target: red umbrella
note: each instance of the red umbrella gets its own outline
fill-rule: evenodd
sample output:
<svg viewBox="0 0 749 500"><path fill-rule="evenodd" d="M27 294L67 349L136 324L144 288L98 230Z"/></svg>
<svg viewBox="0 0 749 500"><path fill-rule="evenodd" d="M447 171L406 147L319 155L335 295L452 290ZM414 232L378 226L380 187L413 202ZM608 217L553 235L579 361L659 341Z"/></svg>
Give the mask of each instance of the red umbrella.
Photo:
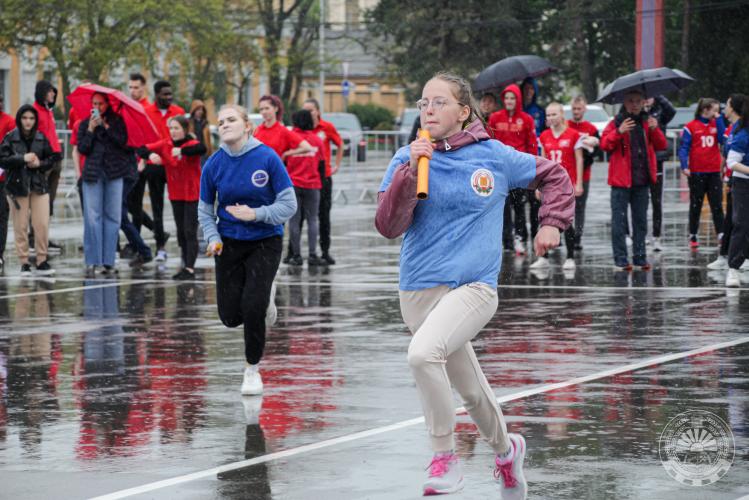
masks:
<svg viewBox="0 0 749 500"><path fill-rule="evenodd" d="M156 128L146 113L142 105L120 91L94 84L82 84L73 91L67 98L78 116L89 117L92 109L92 98L95 93L107 95L111 108L123 118L128 132L128 140L127 145L133 147L140 147L160 140L160 136Z"/></svg>

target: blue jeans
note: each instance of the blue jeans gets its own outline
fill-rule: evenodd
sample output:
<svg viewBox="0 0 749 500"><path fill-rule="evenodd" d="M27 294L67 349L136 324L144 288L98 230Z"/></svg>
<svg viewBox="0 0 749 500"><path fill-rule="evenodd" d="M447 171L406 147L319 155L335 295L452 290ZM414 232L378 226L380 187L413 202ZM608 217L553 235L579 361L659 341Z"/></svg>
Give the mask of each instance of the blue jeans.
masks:
<svg viewBox="0 0 749 500"><path fill-rule="evenodd" d="M123 178L109 180L101 179L95 182L83 182L84 208L84 250L85 262L87 266L114 266L117 242L120 225L123 191Z"/></svg>
<svg viewBox="0 0 749 500"><path fill-rule="evenodd" d="M612 246L615 264L619 266L625 266L629 264L626 245L627 223L627 211L631 206L633 232L632 236L633 242L633 265L643 265L647 264L645 239L647 232L647 211L649 203L649 186L641 186L637 187L627 188L611 187L611 222Z"/></svg>
<svg viewBox="0 0 749 500"><path fill-rule="evenodd" d="M121 214L121 223L120 227L124 233L130 246L136 250L138 254L145 258L151 258L152 254L149 246L145 244L138 230L129 217L128 212L128 196L138 180L136 179L123 178L123 190Z"/></svg>

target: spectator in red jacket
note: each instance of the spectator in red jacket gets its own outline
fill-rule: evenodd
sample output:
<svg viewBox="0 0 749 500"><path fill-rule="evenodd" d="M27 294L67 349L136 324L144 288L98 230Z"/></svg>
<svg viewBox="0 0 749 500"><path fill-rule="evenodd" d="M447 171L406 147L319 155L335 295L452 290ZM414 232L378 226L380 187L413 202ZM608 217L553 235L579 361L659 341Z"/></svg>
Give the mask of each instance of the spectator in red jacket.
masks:
<svg viewBox="0 0 749 500"><path fill-rule="evenodd" d="M145 108L151 105L147 97L146 78L141 73L135 72L129 75L128 90L131 98L141 104Z"/></svg>
<svg viewBox="0 0 749 500"><path fill-rule="evenodd" d="M308 232L308 267L317 266L327 264L316 253L319 223L318 216L322 183L321 177L325 163L323 142L313 130L314 124L310 110L302 109L292 115L292 122L294 126L294 132L314 148L312 152L304 153L287 157L287 170L294 186L297 202L297 208L296 212L289 222L289 241L291 249L291 257L289 264L293 266L299 266L303 264L300 247L301 237L302 217L307 220Z"/></svg>
<svg viewBox="0 0 749 500"><path fill-rule="evenodd" d="M307 99L302 106L310 112L314 125L313 132L322 140L325 164L321 166L320 175L322 186L320 193L319 214L319 240L322 253L321 258L326 264L333 265L337 262L330 254L331 238L331 227L330 214L333 198L333 181L332 177L340 168L343 157L343 141L335 126L331 123L322 119L318 101L314 99ZM331 143L337 147L335 166L332 166L331 155Z"/></svg>
<svg viewBox="0 0 749 500"><path fill-rule="evenodd" d="M169 119L170 138L145 146L153 153L149 156L153 164L161 165L165 170L169 196L177 229L178 241L184 266L172 279L178 280L193 280L195 276L194 267L198 252L198 226L197 211L200 187L201 165L201 157L206 151L205 146L189 133L189 120L184 116L178 115Z"/></svg>
<svg viewBox="0 0 749 500"><path fill-rule="evenodd" d="M645 238L647 231L647 215L649 189L651 184L656 182L657 169L655 152L667 148L665 136L658 126L658 120L643 111L644 97L641 91L636 90L627 94L619 114L608 124L603 133L600 148L610 154L608 182L611 187L611 220L612 246L616 270L627 271L633 269L628 260L626 243L627 223L627 211L631 206L633 231L633 264L641 270L650 270L650 265L647 260Z"/></svg>
<svg viewBox="0 0 749 500"><path fill-rule="evenodd" d="M50 144L54 153L61 153L62 149L58 138L53 110L57 99L58 91L49 81L41 80L37 82L35 90L35 101L33 105L38 114L38 131L42 133ZM50 213L50 219L54 213L54 203L59 183L62 167L62 159L58 159L47 173L47 180L49 191ZM59 254L61 251L61 246L49 239L48 244L48 254Z"/></svg>
<svg viewBox="0 0 749 500"><path fill-rule="evenodd" d="M490 134L504 144L512 147L521 152L538 155L538 146L535 131L535 124L533 118L521 110L522 98L518 85L512 84L505 88L501 94L504 108L492 114L489 119ZM511 191L506 201L504 213L503 238L503 245L505 249L514 248L517 255L525 255L528 232L526 227L525 204L529 197L525 189L516 189ZM534 238L538 228L538 205L533 195L531 195L531 225L532 235ZM514 243L512 236L512 214L513 208L515 217L514 225L515 231Z"/></svg>
<svg viewBox="0 0 749 500"><path fill-rule="evenodd" d="M146 182L148 184L152 210L153 230L157 249L155 261L163 265L168 257L165 246L170 234L164 232L163 217L164 193L167 181L164 166L149 162L141 174L139 181L131 192L131 200L135 206L142 206L143 195ZM168 121L173 117L185 114L185 110L180 106L173 104L173 91L169 82L163 81L157 81L154 85L155 102L145 107L145 111L155 126L162 140L170 140ZM134 220L135 225L139 227L139 221Z"/></svg>

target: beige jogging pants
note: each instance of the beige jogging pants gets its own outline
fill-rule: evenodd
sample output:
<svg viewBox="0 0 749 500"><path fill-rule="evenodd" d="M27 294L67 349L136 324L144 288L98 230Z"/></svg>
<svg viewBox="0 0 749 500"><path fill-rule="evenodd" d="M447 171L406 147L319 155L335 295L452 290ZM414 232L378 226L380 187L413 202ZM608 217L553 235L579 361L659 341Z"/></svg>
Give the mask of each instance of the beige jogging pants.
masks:
<svg viewBox="0 0 749 500"><path fill-rule="evenodd" d="M455 410L451 388L451 384L457 389L469 414L477 425L481 434L485 438L496 453L504 453L509 447L506 426L494 394L480 367L470 342L492 318L498 306L497 291L484 283L470 283L454 289L444 286L416 291L400 291L400 305L403 318L413 337L408 350L408 361L416 382L433 448L436 453L456 448L453 434L455 423Z"/></svg>
<svg viewBox="0 0 749 500"><path fill-rule="evenodd" d="M28 197L16 197L15 199L8 197L13 224L16 251L21 264L27 264L29 259L29 240L28 229L30 216L32 226L34 230L34 239L37 265L47 260L50 210L49 194L30 193ZM19 204L17 209L15 201Z"/></svg>

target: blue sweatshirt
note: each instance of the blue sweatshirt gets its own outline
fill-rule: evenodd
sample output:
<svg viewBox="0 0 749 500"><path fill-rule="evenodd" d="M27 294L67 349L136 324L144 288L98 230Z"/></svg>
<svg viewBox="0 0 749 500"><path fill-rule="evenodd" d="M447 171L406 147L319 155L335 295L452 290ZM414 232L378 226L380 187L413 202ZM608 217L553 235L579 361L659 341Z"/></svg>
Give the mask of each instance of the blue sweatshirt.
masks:
<svg viewBox="0 0 749 500"><path fill-rule="evenodd" d="M297 208L295 195L291 181L281 160L275 152L254 138L250 138L243 148L234 154L225 144L205 162L201 176L200 197L198 209L198 218L203 229L205 238L209 243L220 242L222 237L248 241L283 235L283 224L295 213ZM236 204L245 205L255 209L256 221L246 222L235 218L226 210L227 206ZM218 211L214 211L215 202L218 201Z"/></svg>
<svg viewBox="0 0 749 500"><path fill-rule="evenodd" d="M507 146L496 140L485 140L450 152L434 151L429 168L429 199L419 201L414 211L413 220L404 236L400 258L400 290L419 290L444 285L454 288L473 282L481 282L496 288L501 263L502 245L501 240L505 200L510 189L526 188L536 176L536 158ZM392 159L379 190L384 193L392 182L393 174L399 166L409 161L411 148L407 146L400 149Z"/></svg>

